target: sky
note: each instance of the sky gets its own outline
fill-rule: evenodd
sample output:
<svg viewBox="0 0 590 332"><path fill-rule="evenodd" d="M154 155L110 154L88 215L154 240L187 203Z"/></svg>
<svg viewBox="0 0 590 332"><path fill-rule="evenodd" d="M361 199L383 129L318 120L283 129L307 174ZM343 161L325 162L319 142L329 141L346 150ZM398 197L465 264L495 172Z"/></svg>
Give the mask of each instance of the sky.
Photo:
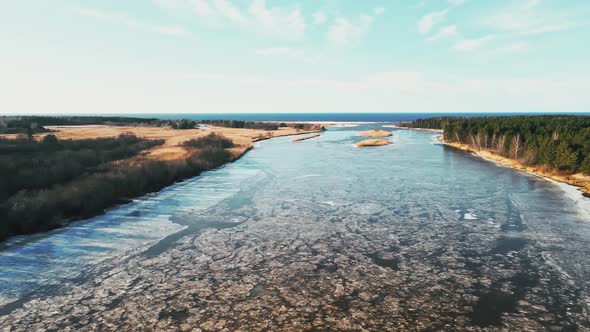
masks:
<svg viewBox="0 0 590 332"><path fill-rule="evenodd" d="M20 0L2 2L0 8L0 114L105 113L226 113L401 112L590 112L590 1L586 0L303 0L299 1L265 0Z"/></svg>

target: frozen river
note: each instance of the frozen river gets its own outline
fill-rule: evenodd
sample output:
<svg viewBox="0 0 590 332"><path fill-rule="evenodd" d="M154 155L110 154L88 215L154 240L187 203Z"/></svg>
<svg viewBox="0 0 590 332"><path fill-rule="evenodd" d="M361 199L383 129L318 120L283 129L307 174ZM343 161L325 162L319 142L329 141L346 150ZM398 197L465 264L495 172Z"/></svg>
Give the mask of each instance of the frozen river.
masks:
<svg viewBox="0 0 590 332"><path fill-rule="evenodd" d="M328 130L320 138L294 143L284 137L263 142L237 162L114 209L103 215L47 234L13 239L0 250L0 330L64 329L67 325L74 330L229 330L382 330L403 329L430 330L471 328L476 329L590 330L590 221L556 183L505 168L435 143L433 133L391 129L393 145L362 149L354 148L358 132L381 124Z"/></svg>

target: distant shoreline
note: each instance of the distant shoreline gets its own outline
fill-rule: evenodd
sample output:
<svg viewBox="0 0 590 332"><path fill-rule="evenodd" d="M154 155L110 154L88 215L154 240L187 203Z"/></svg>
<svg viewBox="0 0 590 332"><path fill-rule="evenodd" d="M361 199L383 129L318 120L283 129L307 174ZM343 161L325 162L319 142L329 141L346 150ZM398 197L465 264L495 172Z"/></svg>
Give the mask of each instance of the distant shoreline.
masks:
<svg viewBox="0 0 590 332"><path fill-rule="evenodd" d="M394 125L384 125L383 127L387 128L391 128L407 130L425 131L432 132L441 133L444 131L439 129L421 128L415 128L405 127Z"/></svg>

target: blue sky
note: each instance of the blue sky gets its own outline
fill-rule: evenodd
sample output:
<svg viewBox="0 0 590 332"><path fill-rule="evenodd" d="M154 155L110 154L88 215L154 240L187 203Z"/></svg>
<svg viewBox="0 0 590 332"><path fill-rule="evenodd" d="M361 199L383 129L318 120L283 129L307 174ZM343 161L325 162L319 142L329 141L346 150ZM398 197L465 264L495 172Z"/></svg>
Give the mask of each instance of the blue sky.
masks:
<svg viewBox="0 0 590 332"><path fill-rule="evenodd" d="M252 0L35 0L4 1L0 13L2 45L0 49L0 113L120 113L311 112L529 112L590 111L590 1L584 0L424 0L308 1Z"/></svg>

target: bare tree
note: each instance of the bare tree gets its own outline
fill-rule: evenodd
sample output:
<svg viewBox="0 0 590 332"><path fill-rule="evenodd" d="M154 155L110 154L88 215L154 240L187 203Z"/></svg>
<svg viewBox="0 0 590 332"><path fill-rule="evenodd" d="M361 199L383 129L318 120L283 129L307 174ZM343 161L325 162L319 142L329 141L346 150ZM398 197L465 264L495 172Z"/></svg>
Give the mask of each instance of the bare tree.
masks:
<svg viewBox="0 0 590 332"><path fill-rule="evenodd" d="M518 159L520 155L522 148L522 144L520 134L517 134L513 137L511 146L512 154L514 159Z"/></svg>
<svg viewBox="0 0 590 332"><path fill-rule="evenodd" d="M469 141L470 141L472 146L477 150L481 150L481 146L480 139L479 135L475 135L475 137L473 134L469 134Z"/></svg>
<svg viewBox="0 0 590 332"><path fill-rule="evenodd" d="M495 132L492 136L490 144L490 148L495 149L497 149L496 140L497 142L497 136Z"/></svg>
<svg viewBox="0 0 590 332"><path fill-rule="evenodd" d="M504 153L506 141L506 135L504 134L498 138L497 147L497 151L500 153Z"/></svg>

